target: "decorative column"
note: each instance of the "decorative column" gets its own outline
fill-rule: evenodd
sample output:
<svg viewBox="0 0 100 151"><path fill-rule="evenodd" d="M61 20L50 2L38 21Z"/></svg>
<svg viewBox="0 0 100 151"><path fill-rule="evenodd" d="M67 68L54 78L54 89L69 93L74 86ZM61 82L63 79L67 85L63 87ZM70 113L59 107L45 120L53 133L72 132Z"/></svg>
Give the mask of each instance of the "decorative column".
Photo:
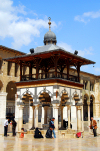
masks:
<svg viewBox="0 0 100 151"><path fill-rule="evenodd" d="M70 112L71 106L69 105L67 106L68 112L68 129L70 129Z"/></svg>
<svg viewBox="0 0 100 151"><path fill-rule="evenodd" d="M34 129L35 125L34 127L34 112L35 106L31 106L32 108L32 128L30 129Z"/></svg>
<svg viewBox="0 0 100 151"><path fill-rule="evenodd" d="M61 106L61 127L63 127L63 110L64 106Z"/></svg>
<svg viewBox="0 0 100 151"><path fill-rule="evenodd" d="M57 131L58 129L58 112L59 104L52 104L54 109L54 111L55 117L54 115L55 121L55 127Z"/></svg>
<svg viewBox="0 0 100 151"><path fill-rule="evenodd" d="M66 122L68 120L67 113L67 107L66 105L63 109L63 118Z"/></svg>
<svg viewBox="0 0 100 151"><path fill-rule="evenodd" d="M35 114L34 123L35 128L38 127L38 109L39 105L35 105L34 116Z"/></svg>
<svg viewBox="0 0 100 151"><path fill-rule="evenodd" d="M32 106L29 106L29 122L28 127L29 129L32 128L32 123L33 115L33 111Z"/></svg>
<svg viewBox="0 0 100 151"><path fill-rule="evenodd" d="M90 122L90 102L87 102L88 106L88 122Z"/></svg>
<svg viewBox="0 0 100 151"><path fill-rule="evenodd" d="M82 131L84 131L84 127L83 118L83 104L82 106L81 112L82 124Z"/></svg>
<svg viewBox="0 0 100 151"><path fill-rule="evenodd" d="M6 118L6 99L7 93L3 92L1 92L0 95L0 134L4 134L4 122Z"/></svg>
<svg viewBox="0 0 100 151"><path fill-rule="evenodd" d="M23 105L19 105L19 113L18 126L18 131L21 131L21 129L23 126L23 110L24 106Z"/></svg>
<svg viewBox="0 0 100 151"><path fill-rule="evenodd" d="M42 107L42 111L41 122L41 128L44 123L44 107Z"/></svg>
<svg viewBox="0 0 100 151"><path fill-rule="evenodd" d="M81 106L76 106L77 110L77 131L81 131Z"/></svg>
<svg viewBox="0 0 100 151"><path fill-rule="evenodd" d="M47 124L47 114L48 106L44 106L44 124Z"/></svg>
<svg viewBox="0 0 100 151"><path fill-rule="evenodd" d="M90 102L87 102L88 106L88 126L90 126ZM89 131L90 133L90 129L89 127Z"/></svg>

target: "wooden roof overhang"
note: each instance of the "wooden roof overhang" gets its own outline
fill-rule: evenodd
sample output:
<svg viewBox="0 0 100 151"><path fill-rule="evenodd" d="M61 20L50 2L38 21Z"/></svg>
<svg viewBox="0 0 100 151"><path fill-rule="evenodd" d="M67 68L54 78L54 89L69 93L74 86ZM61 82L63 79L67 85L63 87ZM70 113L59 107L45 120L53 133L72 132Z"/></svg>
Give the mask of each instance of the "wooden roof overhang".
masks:
<svg viewBox="0 0 100 151"><path fill-rule="evenodd" d="M36 62L37 60L41 62L39 65L39 68L45 64L52 66L54 66L53 60L54 62L55 58L53 57L57 56L59 58L57 66L58 65L65 64L66 66L67 60L69 60L70 66L76 66L78 62L81 65L79 66L91 64L95 64L96 63L92 61L76 55L69 52L65 51L61 49L57 49L59 50L44 51L46 52L35 53L24 55L14 57L10 58L6 58L3 60L7 61L11 61L10 62L21 64L19 63L22 62L22 65L30 66L30 61L33 65L35 69L36 67Z"/></svg>
<svg viewBox="0 0 100 151"><path fill-rule="evenodd" d="M57 84L58 85L62 85L70 87L74 87L75 89L75 87L81 89L82 89L84 85L80 83L67 80L63 79L58 79L54 78L56 79L50 79L42 80L28 81L24 81L16 82L17 89L19 86L19 88L22 87L20 88L24 87L25 89L25 87L34 86L36 87L42 85L40 86L44 85L47 85L48 82L48 85L53 85Z"/></svg>

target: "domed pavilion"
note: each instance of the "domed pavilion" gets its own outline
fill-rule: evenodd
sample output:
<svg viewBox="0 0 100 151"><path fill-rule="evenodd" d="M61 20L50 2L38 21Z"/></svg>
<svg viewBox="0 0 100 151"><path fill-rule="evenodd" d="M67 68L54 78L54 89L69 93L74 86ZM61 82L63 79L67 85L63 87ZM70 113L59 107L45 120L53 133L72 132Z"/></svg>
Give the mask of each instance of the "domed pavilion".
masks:
<svg viewBox="0 0 100 151"><path fill-rule="evenodd" d="M67 123L67 128L68 132L72 127L72 130L76 130L81 131L82 129L82 123L81 121L83 117L82 109L83 105L82 96L82 92L83 84L80 83L80 67L84 65L92 64L96 63L92 61L77 55L77 53L74 54L69 52L63 48L60 47L56 45L57 41L56 36L51 30L51 20L49 17L49 30L44 36L44 46L41 46L34 49L30 49L30 53L25 55L19 56L14 57L5 59L7 61L8 61L19 64L20 68L20 82L16 82L17 90L15 108L15 119L18 123L17 128L19 131L23 126L23 119L27 121L27 128L30 129L36 127L44 128L48 127L48 122L50 118L54 117L55 119L55 125L57 131L60 127L64 127L64 122ZM75 72L71 73L70 70L73 66L75 68ZM29 107L29 109L27 112L25 109L26 103ZM28 75L27 73L23 72L23 67L25 67L27 71ZM25 119L25 117L26 113L27 115Z"/></svg>

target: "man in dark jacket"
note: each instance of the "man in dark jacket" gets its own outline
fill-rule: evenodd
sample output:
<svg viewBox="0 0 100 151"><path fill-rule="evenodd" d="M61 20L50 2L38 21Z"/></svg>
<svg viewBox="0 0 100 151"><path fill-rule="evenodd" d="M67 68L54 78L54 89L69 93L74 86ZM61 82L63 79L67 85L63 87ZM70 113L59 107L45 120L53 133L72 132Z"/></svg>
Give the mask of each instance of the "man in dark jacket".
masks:
<svg viewBox="0 0 100 151"><path fill-rule="evenodd" d="M16 134L16 128L17 124L15 120L13 120L12 123L12 128L13 136L17 135Z"/></svg>
<svg viewBox="0 0 100 151"><path fill-rule="evenodd" d="M55 130L54 122L55 118L52 118L51 122L50 120L49 126L52 130L54 137L55 139L56 137L55 131L54 128Z"/></svg>

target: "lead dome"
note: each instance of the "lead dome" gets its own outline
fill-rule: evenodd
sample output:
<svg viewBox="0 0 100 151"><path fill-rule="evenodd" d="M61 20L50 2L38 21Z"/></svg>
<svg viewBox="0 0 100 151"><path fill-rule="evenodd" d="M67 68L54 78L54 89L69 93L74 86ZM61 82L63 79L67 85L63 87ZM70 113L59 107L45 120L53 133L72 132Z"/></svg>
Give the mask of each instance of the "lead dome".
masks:
<svg viewBox="0 0 100 151"><path fill-rule="evenodd" d="M52 19L49 17L49 23L48 21L49 26L49 30L44 36L44 45L53 44L57 45L56 44L57 42L55 33L51 31L51 26L50 28L51 22L50 20Z"/></svg>

